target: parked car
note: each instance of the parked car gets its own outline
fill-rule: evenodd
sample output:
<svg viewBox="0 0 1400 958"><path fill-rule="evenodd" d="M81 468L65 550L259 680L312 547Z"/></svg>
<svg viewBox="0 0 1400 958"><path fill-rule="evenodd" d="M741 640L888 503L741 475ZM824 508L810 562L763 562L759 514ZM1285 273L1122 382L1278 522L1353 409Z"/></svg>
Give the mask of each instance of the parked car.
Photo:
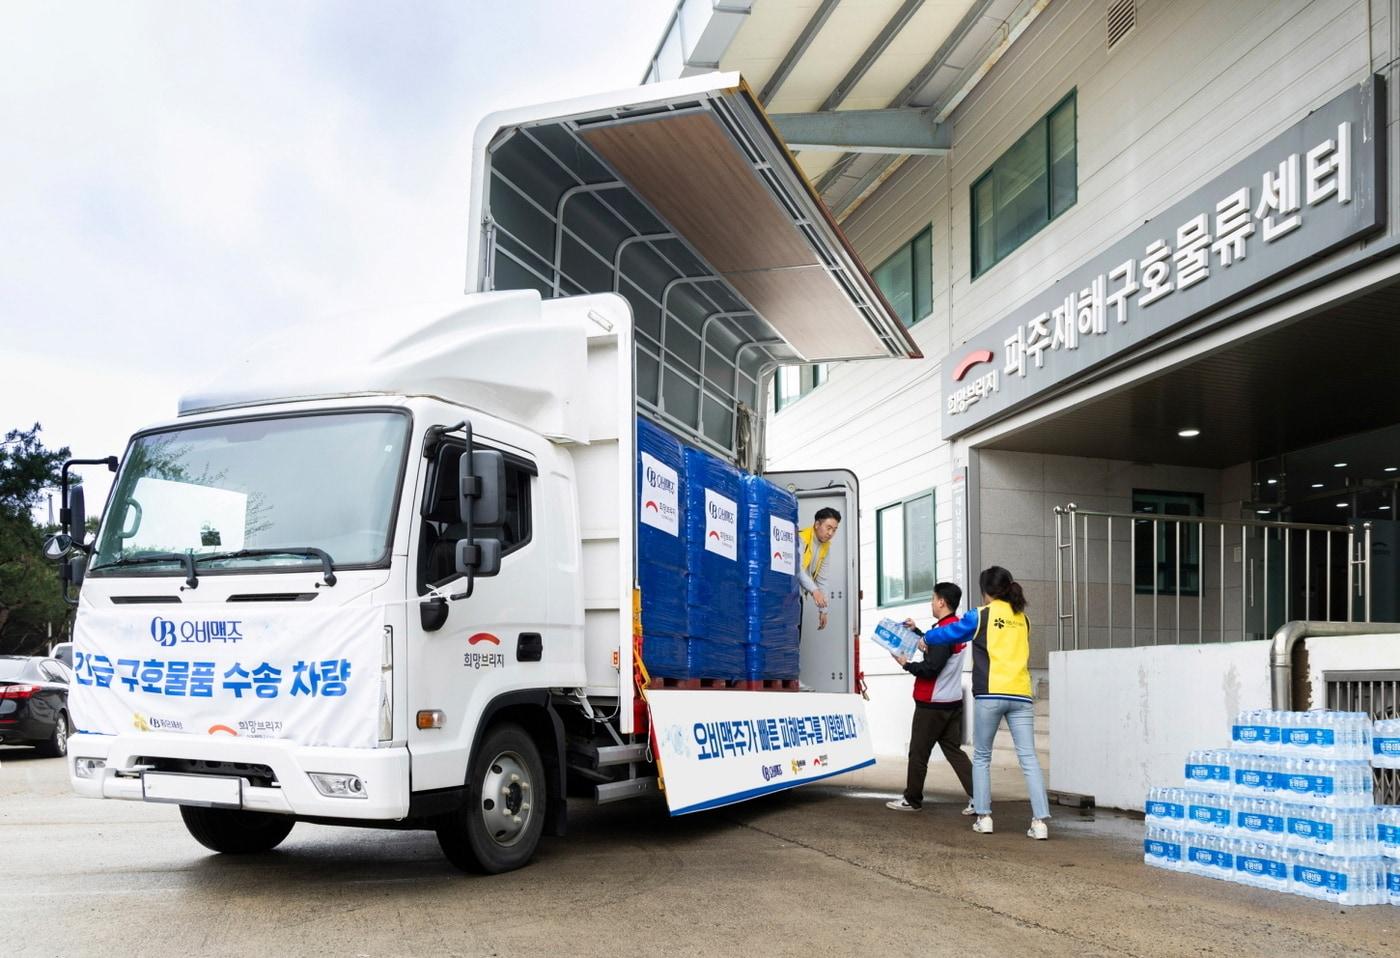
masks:
<svg viewBox="0 0 1400 958"><path fill-rule="evenodd" d="M50 653L51 657L58 660L71 670L73 666L73 642L63 642L54 645Z"/></svg>
<svg viewBox="0 0 1400 958"><path fill-rule="evenodd" d="M68 667L54 658L0 655L0 742L7 744L35 744L43 754L59 757L65 756L71 727L68 710L68 691L73 677Z"/></svg>

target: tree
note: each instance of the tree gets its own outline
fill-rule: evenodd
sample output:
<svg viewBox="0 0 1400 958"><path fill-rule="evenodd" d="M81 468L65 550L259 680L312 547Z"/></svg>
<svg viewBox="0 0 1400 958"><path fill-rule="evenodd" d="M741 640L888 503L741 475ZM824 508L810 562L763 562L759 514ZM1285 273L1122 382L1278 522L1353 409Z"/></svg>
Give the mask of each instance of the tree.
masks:
<svg viewBox="0 0 1400 958"><path fill-rule="evenodd" d="M65 630L71 611L63 601L56 566L42 556L42 532L33 522L32 511L46 489L59 485L61 464L69 455L68 448L46 449L38 437L42 426L36 422L30 430L10 430L0 444L0 653L33 654L43 649L51 624L58 635Z"/></svg>

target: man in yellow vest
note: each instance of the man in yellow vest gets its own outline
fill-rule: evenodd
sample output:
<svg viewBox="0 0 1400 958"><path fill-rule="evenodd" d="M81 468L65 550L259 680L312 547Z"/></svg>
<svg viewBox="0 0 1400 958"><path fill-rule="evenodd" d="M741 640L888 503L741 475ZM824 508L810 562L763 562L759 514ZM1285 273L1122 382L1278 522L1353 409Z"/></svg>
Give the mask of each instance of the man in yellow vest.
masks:
<svg viewBox="0 0 1400 958"><path fill-rule="evenodd" d="M824 629L828 621L828 599L825 589L827 580L823 573L831 542L841 522L841 515L837 510L828 507L817 510L812 526L800 530L798 534L802 549L798 575L799 582L804 592L811 595L819 613L819 629Z"/></svg>

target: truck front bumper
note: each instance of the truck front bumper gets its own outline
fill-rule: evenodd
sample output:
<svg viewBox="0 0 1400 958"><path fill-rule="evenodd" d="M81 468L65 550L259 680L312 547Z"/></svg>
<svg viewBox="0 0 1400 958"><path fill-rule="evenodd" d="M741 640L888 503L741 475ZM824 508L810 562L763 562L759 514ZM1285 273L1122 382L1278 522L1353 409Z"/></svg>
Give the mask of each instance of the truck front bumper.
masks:
<svg viewBox="0 0 1400 958"><path fill-rule="evenodd" d="M207 768L212 775L242 778L241 801L244 810L315 817L373 820L398 820L407 817L409 805L409 755L405 746L364 749L309 747L282 740L153 733L113 736L79 733L70 737L67 761L74 792L83 797L146 801L142 778L144 771L175 771L185 775ZM319 791L308 773L357 776L363 784L362 797L330 797ZM265 781L265 770L251 767L271 769L272 783Z"/></svg>

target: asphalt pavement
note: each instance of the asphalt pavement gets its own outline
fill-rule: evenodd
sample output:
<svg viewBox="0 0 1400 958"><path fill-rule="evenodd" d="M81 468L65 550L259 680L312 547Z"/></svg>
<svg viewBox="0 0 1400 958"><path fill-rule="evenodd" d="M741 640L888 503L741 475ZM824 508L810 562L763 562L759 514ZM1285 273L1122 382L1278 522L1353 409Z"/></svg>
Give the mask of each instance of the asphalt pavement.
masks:
<svg viewBox="0 0 1400 958"><path fill-rule="evenodd" d="M896 813L883 807L902 782L903 764L886 761L871 770L716 812L671 819L655 800L600 807L571 806L571 835L545 840L532 866L490 878L462 875L444 861L432 833L365 830L299 824L278 851L247 859L211 854L186 834L174 807L75 798L60 760L39 758L26 748L0 746L0 952L8 956L399 955L451 956L668 955L1055 956L1182 955L1394 956L1400 936L1400 907L1347 908L1145 867L1141 860L1142 823L1126 816L1058 810L1046 843L1024 837L1029 808L1021 799L997 803L995 835L973 834L950 770L937 761L929 774L929 802L920 813ZM994 792L1023 799L1014 766L994 772Z"/></svg>

